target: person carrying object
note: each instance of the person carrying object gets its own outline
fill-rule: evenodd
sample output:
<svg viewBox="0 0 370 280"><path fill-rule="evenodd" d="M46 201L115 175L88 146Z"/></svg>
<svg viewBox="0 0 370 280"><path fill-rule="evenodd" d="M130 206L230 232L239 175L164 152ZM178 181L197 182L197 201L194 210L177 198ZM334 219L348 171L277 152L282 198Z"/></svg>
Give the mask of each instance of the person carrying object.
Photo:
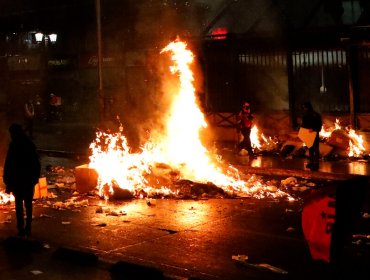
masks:
<svg viewBox="0 0 370 280"><path fill-rule="evenodd" d="M303 113L301 127L304 128L309 129L310 132L316 132L316 135L313 144L309 149L309 162L306 167L314 171L318 170L319 168L320 151L319 150L319 134L321 130L322 126L322 118L320 114L314 110L310 102L306 102L302 105Z"/></svg>

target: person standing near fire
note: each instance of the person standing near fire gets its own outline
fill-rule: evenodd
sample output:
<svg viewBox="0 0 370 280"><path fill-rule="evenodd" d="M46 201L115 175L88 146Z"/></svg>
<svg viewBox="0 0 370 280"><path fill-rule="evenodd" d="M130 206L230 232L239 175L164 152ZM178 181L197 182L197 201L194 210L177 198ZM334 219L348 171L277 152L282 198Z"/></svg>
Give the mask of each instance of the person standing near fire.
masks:
<svg viewBox="0 0 370 280"><path fill-rule="evenodd" d="M9 132L11 137L11 141L9 145L5 160L3 172L3 180L6 187L6 193L14 195L18 234L20 237L29 236L31 235L32 212L32 203L36 184L39 180L41 170L41 166L35 145L32 141L24 132L21 125L14 123L9 128ZM26 223L24 226L24 206L26 210Z"/></svg>
<svg viewBox="0 0 370 280"><path fill-rule="evenodd" d="M237 118L237 128L238 130L241 134L243 138L241 142L239 144L240 151L245 150L248 152L248 156L251 158L255 157L254 156L252 147L250 137L252 125L253 116L251 113L250 108L250 104L246 101L244 101L242 107L241 111L238 113Z"/></svg>
<svg viewBox="0 0 370 280"><path fill-rule="evenodd" d="M309 149L309 163L305 166L313 171L315 171L319 169L320 150L319 149L319 133L322 127L322 118L320 114L314 110L310 102L305 102L302 107L303 107L303 111L301 127L308 129L311 132L316 132L316 135L313 144Z"/></svg>

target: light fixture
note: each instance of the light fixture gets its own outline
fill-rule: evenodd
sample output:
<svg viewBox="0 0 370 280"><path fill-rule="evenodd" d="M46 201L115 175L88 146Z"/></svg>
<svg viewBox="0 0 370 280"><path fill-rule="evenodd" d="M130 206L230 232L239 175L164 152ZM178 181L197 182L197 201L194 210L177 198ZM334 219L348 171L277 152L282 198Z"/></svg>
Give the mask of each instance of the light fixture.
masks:
<svg viewBox="0 0 370 280"><path fill-rule="evenodd" d="M57 40L57 34L53 33L48 35L51 43L55 43Z"/></svg>
<svg viewBox="0 0 370 280"><path fill-rule="evenodd" d="M44 34L43 36L43 33L39 32L38 32L36 33L35 34L35 38L37 42L42 42Z"/></svg>

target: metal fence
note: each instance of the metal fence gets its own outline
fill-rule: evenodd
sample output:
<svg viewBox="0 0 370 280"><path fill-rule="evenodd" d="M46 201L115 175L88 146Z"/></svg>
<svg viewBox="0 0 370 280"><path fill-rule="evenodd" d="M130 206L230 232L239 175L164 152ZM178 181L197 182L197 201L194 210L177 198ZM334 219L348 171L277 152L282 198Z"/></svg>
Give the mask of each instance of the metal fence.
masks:
<svg viewBox="0 0 370 280"><path fill-rule="evenodd" d="M249 99L254 109L258 111L271 110L300 110L300 104L307 100L311 101L318 110L327 113L347 114L351 111L350 102L350 82L352 82L353 90L354 110L358 113L370 113L370 87L368 79L370 72L370 46L352 48L351 54L349 48L341 47L333 47L302 49L294 49L288 56L288 52L284 50L277 50L241 49L226 44L222 47L219 43L216 47L208 47L205 61L207 82L206 86L207 96L206 104L209 111L214 112L234 112L238 110L243 99ZM288 66L293 70L289 75ZM293 87L288 87L289 79Z"/></svg>

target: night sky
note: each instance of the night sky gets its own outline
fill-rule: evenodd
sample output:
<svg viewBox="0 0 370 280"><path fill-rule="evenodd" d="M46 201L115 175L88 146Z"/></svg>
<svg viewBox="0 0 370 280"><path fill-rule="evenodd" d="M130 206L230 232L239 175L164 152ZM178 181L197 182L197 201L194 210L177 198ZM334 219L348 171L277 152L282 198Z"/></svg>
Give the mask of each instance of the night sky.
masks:
<svg viewBox="0 0 370 280"><path fill-rule="evenodd" d="M370 1L363 0L355 1L350 5L350 1L328 0L324 1L320 0L311 1L303 0L280 0L276 1L268 0L141 0L101 0L102 22L105 29L109 32L115 30L130 36L134 33L144 36L150 36L154 34L189 33L193 36L200 36L216 27L226 27L233 33L242 34L255 32L275 36L288 26L295 30L314 28L318 26L330 26L360 24L370 24ZM76 1L68 0L14 0L10 1L0 1L0 31L20 31L30 29L70 30L82 25L86 28L92 28L95 23L95 0L80 0Z"/></svg>

